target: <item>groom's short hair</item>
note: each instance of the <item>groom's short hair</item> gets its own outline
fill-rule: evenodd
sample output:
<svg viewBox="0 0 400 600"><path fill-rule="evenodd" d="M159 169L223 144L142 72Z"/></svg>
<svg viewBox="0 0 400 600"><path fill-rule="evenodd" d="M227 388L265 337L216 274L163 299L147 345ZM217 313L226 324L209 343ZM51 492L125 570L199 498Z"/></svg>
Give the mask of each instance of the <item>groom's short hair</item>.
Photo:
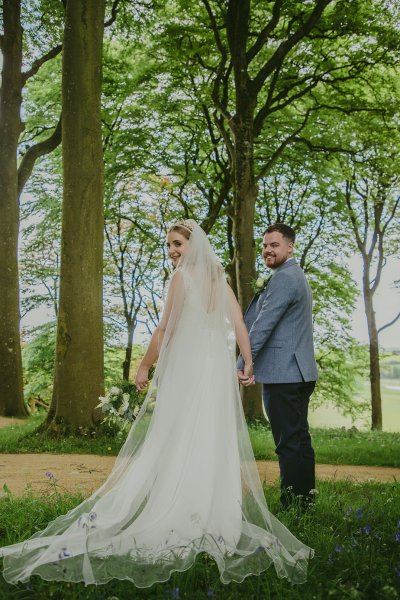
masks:
<svg viewBox="0 0 400 600"><path fill-rule="evenodd" d="M294 243L295 241L296 234L294 230L289 226L283 223L277 223L271 225L264 231L263 235L274 232L278 232L282 234L282 236L288 239L292 242Z"/></svg>

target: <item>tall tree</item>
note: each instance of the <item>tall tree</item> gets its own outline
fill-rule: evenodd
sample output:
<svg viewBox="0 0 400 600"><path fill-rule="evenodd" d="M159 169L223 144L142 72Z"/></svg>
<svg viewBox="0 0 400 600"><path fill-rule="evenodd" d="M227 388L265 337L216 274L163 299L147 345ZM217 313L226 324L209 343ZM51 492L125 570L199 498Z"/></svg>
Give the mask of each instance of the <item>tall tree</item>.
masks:
<svg viewBox="0 0 400 600"><path fill-rule="evenodd" d="M362 287L365 313L367 322L369 341L369 349L371 404L371 429L382 430L382 407L380 374L379 331L395 323L400 317L400 313L391 317L387 323L378 328L374 305L374 297L378 289L387 257L399 250L400 240L399 232L400 218L400 180L397 161L398 147L392 148L392 156L388 148L392 143L385 138L384 149L380 152L374 147L367 149L363 156L354 156L351 161L351 171L346 181L344 194L347 208L348 221L363 264Z"/></svg>
<svg viewBox="0 0 400 600"><path fill-rule="evenodd" d="M50 152L60 143L61 136L60 126L47 139L31 145L17 168L17 155L18 143L23 126L21 118L22 90L28 80L36 74L42 65L56 56L61 50L61 46L57 45L34 61L29 69L22 71L22 63L23 29L21 23L21 1L5 0L2 6L3 34L0 34L0 47L3 57L3 65L0 95L0 236L0 284L2 292L0 302L0 413L8 415L26 415L22 392L22 369L19 326L20 322L18 268L19 198L24 186L30 175L36 160L41 156Z"/></svg>
<svg viewBox="0 0 400 600"><path fill-rule="evenodd" d="M62 85L63 175L64 186L63 201L61 269L54 386L51 408L47 420L74 429L80 427L92 427L95 423L94 409L103 390L103 334L102 311L103 211L103 165L100 108L102 49L105 4L104 0L67 0L63 46Z"/></svg>
<svg viewBox="0 0 400 600"><path fill-rule="evenodd" d="M19 308L18 256L18 239L19 209L17 199L17 149L21 126L20 114L22 98L21 92L22 41L21 12L20 0L3 0L3 17L4 33L1 37L1 50L3 57L2 80L0 94L0 265L0 413L6 415L22 416L27 414L23 399L22 380L22 366L19 324L20 319Z"/></svg>
<svg viewBox="0 0 400 600"><path fill-rule="evenodd" d="M367 3L358 0L350 12L347 0L314 0L302 4L296 0L261 2L246 0L204 0L194 5L181 0L179 21L168 19L171 24L164 26L174 34L177 52L186 65L195 63L207 75L208 89L199 88L206 102L211 98L212 118L224 145L230 173L229 182L233 191L232 203L224 206L231 221L228 234L232 233L237 293L243 309L252 297L251 281L255 276L254 222L259 182L269 174L274 164L288 148L307 136L308 127L321 121L320 112L344 115L370 107L364 95L360 93L366 71L373 64L395 61L393 40L397 33L391 22L385 27L385 9L380 2ZM190 70L185 65L180 73ZM243 398L247 415L247 399ZM354 84L352 91L345 87ZM204 28L204 19L210 25Z"/></svg>

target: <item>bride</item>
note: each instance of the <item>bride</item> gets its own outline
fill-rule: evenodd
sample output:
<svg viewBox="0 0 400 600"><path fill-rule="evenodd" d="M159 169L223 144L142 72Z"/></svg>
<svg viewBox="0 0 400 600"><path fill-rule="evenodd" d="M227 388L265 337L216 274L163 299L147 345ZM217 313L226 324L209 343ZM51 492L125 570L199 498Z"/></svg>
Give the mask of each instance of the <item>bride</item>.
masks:
<svg viewBox="0 0 400 600"><path fill-rule="evenodd" d="M238 303L225 278L224 272L203 230L192 220L185 220L171 227L167 239L168 250L175 269L170 281L163 316L138 370L136 384L139 390L147 385L149 368L158 358L156 370L140 412L107 480L93 495L65 515L60 516L28 540L0 549L0 555L4 556L4 577L8 582L26 581L34 574L46 579L101 584L114 578L131 580L138 588L167 580L173 571L184 571L194 563L197 554L205 552L215 560L223 583L240 582L250 574L258 575L273 564L278 575L296 583L305 582L308 561L314 552L294 537L268 510L250 442L239 394L235 360L236 339L246 363L245 375L252 380L252 363L249 340Z"/></svg>

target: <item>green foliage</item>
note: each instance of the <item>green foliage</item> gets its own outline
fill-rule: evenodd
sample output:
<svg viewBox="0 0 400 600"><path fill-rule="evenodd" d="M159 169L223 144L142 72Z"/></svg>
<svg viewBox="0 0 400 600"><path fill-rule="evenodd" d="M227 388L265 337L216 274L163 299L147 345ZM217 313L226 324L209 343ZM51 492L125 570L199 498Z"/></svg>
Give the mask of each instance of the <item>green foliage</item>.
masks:
<svg viewBox="0 0 400 600"><path fill-rule="evenodd" d="M322 347L318 349L316 357L320 375L312 400L313 407L329 404L335 406L345 415L350 415L354 418L363 413L369 408L369 403L359 401L356 392L361 381L366 377L368 370L368 349L351 339L349 343L340 348L339 344Z"/></svg>
<svg viewBox="0 0 400 600"><path fill-rule="evenodd" d="M168 582L137 591L130 582L114 580L101 587L70 583L46 582L35 576L27 585L10 586L0 579L0 597L9 600L26 598L63 600L66 596L72 600L124 600L138 594L141 599L159 600L172 597L189 600L205 600L211 597L220 600L298 600L300 592L302 600L342 600L346 598L357 600L389 600L397 598L400 563L398 534L399 530L400 490L398 485L373 483L318 482L317 504L307 513L300 516L295 509L279 514L279 519L300 539L315 549L315 556L310 563L307 582L300 588L277 578L272 567L259 577L249 577L239 584L225 585L221 583L215 563L205 555L199 556L194 566L184 573L174 573ZM49 521L77 505L83 498L53 491L51 495L38 497L29 492L21 499L5 492L0 502L0 520L2 527L2 544L9 544L23 539L46 526ZM264 490L271 511L275 513L279 505L279 489L275 486Z"/></svg>
<svg viewBox="0 0 400 600"><path fill-rule="evenodd" d="M341 464L385 466L400 467L400 459L398 450L400 442L400 433L395 433L372 431L358 431L355 427L347 430L344 427L340 429L318 428L311 428L311 434L317 462L324 464ZM254 453L257 460L276 460L275 447L271 433L263 422L249 426L249 431Z"/></svg>
<svg viewBox="0 0 400 600"><path fill-rule="evenodd" d="M54 366L56 323L50 322L33 330L34 338L24 346L22 353L24 376L24 390L25 400L28 401L32 398L39 399L49 404L51 397Z"/></svg>

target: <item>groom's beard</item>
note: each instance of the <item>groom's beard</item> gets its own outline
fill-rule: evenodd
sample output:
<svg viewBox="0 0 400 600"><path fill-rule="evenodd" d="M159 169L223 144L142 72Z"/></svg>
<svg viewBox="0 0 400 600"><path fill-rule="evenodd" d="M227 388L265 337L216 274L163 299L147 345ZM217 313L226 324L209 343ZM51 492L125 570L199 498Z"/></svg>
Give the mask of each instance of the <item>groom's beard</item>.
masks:
<svg viewBox="0 0 400 600"><path fill-rule="evenodd" d="M275 269L282 265L289 257L287 256L279 258L272 256L268 257L268 256L264 258L264 262L267 268L274 269ZM269 263L268 259L269 257L270 261Z"/></svg>

